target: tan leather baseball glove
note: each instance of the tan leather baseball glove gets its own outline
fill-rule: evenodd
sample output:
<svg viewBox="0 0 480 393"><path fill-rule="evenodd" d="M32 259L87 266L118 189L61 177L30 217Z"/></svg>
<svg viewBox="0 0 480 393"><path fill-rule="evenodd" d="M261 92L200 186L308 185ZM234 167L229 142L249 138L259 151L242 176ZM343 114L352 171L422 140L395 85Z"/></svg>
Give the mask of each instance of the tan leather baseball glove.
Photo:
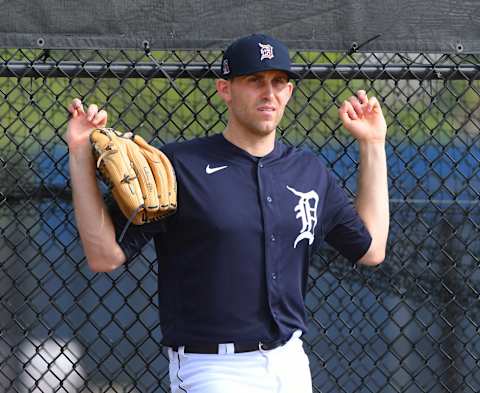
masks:
<svg viewBox="0 0 480 393"><path fill-rule="evenodd" d="M99 128L92 131L90 138L97 164L103 179L112 188L112 195L124 215L135 225L140 225L158 220L176 211L177 205L177 187L174 169L166 155L156 148L148 144L141 136L130 133L122 133L110 128Z"/></svg>

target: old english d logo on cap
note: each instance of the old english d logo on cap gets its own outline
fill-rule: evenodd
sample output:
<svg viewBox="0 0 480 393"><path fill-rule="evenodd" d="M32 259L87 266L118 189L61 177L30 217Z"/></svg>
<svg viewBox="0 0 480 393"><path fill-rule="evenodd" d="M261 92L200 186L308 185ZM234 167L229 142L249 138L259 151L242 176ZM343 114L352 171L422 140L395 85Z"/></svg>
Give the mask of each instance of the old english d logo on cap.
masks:
<svg viewBox="0 0 480 393"><path fill-rule="evenodd" d="M230 44L224 52L221 65L221 76L226 79L231 79L237 76L242 76L272 70L284 71L291 78L298 78L298 74L291 70L291 63L287 46L280 41L270 36L263 34L253 34L248 36L242 37Z"/></svg>
<svg viewBox="0 0 480 393"><path fill-rule="evenodd" d="M260 51L261 58L260 59L261 61L265 59L273 59L274 56L273 51L273 47L269 44L265 44L259 43Z"/></svg>

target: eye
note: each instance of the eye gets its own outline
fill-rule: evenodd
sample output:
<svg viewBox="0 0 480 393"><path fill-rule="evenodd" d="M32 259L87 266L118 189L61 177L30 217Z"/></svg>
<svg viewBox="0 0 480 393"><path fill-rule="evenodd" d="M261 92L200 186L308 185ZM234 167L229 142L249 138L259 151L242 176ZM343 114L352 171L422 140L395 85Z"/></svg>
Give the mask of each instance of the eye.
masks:
<svg viewBox="0 0 480 393"><path fill-rule="evenodd" d="M287 84L288 83L288 79L282 76L283 77L278 77L274 79L274 83L278 86L283 86Z"/></svg>

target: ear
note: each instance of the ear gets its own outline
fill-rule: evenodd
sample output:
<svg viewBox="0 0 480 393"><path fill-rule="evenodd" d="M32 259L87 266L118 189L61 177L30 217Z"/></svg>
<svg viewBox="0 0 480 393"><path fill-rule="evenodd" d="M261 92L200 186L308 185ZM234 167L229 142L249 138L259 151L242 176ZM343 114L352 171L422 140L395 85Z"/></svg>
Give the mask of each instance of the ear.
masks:
<svg viewBox="0 0 480 393"><path fill-rule="evenodd" d="M288 99L289 101L293 93L294 87L293 83L289 81L288 83L289 93L289 97Z"/></svg>
<svg viewBox="0 0 480 393"><path fill-rule="evenodd" d="M222 99L227 105L229 103L231 99L230 86L230 81L223 79L217 79L216 82L216 88L217 92Z"/></svg>

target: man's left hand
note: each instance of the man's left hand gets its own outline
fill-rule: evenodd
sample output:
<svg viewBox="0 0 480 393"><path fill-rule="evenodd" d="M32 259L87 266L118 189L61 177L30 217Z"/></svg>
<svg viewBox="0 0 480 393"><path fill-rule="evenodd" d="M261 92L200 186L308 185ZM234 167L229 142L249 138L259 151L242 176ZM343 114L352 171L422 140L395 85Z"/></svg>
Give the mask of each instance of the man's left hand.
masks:
<svg viewBox="0 0 480 393"><path fill-rule="evenodd" d="M342 121L344 126L350 133L350 134L360 142L384 143L385 141L387 126L379 102L375 97L368 98L365 90L360 90L356 92L356 96L352 96L342 104L339 110L339 116Z"/></svg>

